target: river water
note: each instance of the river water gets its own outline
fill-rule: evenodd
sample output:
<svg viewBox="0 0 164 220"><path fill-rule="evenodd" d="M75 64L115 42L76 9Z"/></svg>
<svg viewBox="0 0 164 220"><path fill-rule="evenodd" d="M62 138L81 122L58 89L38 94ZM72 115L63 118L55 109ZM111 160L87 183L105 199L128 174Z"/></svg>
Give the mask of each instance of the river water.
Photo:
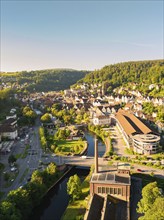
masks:
<svg viewBox="0 0 164 220"><path fill-rule="evenodd" d="M88 143L88 147L87 156L94 156L94 137L95 135L91 133L86 132L85 135L85 137ZM106 148L105 144L98 138L98 156L101 157L104 155Z"/></svg>
<svg viewBox="0 0 164 220"><path fill-rule="evenodd" d="M67 184L69 177L75 174L76 174L80 177L81 181L83 181L85 177L89 174L89 170L73 168L57 185L50 190L44 198L41 204L33 211L32 216L28 219L31 220L60 220L64 212L68 205L69 199L69 197L67 193Z"/></svg>
<svg viewBox="0 0 164 220"><path fill-rule="evenodd" d="M69 197L67 194L67 184L69 177L75 174L77 174L80 178L82 180L88 175L89 171L89 170L73 168L61 181L60 183L59 183L49 191L40 205L34 211L32 215L29 220L60 220L64 212L67 207L69 201ZM88 143L88 147L87 156L94 156L94 135L86 132L85 135L86 138ZM105 150L105 146L99 139L98 142L98 153L100 157L104 155Z"/></svg>

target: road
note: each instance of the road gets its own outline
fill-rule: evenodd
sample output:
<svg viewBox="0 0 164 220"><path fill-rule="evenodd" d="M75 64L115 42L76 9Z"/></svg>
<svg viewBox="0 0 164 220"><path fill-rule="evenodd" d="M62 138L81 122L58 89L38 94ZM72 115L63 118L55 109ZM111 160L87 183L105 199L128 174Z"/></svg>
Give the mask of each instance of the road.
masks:
<svg viewBox="0 0 164 220"><path fill-rule="evenodd" d="M18 164L18 168L19 172L16 178L13 182L11 186L7 188L3 187L3 182L1 185L1 191L5 192L6 195L9 191L16 189L20 186L25 184L32 173L35 169L38 169L39 163L40 159L41 161L42 154L42 150L40 146L39 135L39 127L40 125L38 120L32 130L30 129L28 133L29 137L29 144L31 145L31 149L30 147L28 154L25 158L19 158L16 163ZM11 154L21 154L24 152L26 144L25 143L24 139L22 139L20 140L15 142L15 143L12 149ZM8 164L8 159L9 155L4 155L3 159L1 156L1 162L5 164L5 168L4 172L10 172L10 168ZM2 176L1 179L2 180L3 180Z"/></svg>
<svg viewBox="0 0 164 220"><path fill-rule="evenodd" d="M1 191L5 192L5 195L10 191L19 187L27 183L27 182L33 171L39 168L45 168L39 164L41 161L43 164L47 164L51 162L55 162L57 165L64 164L74 165L81 166L86 166L88 167L94 164L94 158L92 157L87 157L86 159L79 156L67 156L63 157L59 156L55 156L48 154L44 154L40 146L39 135L38 131L40 125L38 120L36 124L33 128L33 130L30 130L29 135L29 140L31 147L29 151L29 153L26 158L22 159L20 157L17 161L19 168L19 173L18 175L10 187L4 189L2 185L1 186ZM138 168L144 170L144 173L149 174L154 173L154 175L164 179L164 170L161 170L153 168L140 165L134 165L133 171L134 170L135 172ZM15 148L13 148L13 152L11 153L19 153L23 151L25 146L25 144L20 141L18 143L17 141ZM111 132L114 138L118 140L118 144L121 139L121 134L119 134L118 130L114 128L113 128L112 132ZM102 158L99 158L99 168L102 167L107 166L108 162ZM9 171L10 167L6 165L5 171ZM123 154L122 149L120 151L118 148L118 153ZM112 162L115 166L118 162Z"/></svg>

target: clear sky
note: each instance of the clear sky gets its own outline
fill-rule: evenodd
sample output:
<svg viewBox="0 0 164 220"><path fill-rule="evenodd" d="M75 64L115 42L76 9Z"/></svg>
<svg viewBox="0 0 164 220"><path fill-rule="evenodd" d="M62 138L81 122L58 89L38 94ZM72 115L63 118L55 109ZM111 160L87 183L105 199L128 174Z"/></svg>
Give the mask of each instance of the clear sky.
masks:
<svg viewBox="0 0 164 220"><path fill-rule="evenodd" d="M149 1L145 0L117 1L56 1L38 1L26 0L13 1L1 0L1 66L0 71L7 71L34 70L40 69L59 68L85 69L90 70L99 69L106 65L112 64L125 61L139 60L164 59L164 0L159 0Z"/></svg>

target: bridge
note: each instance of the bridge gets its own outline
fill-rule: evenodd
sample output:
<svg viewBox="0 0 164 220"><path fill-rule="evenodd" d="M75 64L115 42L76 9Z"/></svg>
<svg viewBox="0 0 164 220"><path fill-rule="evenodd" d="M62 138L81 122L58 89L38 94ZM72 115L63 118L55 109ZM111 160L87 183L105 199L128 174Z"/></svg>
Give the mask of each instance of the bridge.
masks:
<svg viewBox="0 0 164 220"><path fill-rule="evenodd" d="M94 164L94 157L88 156L85 158L78 156L68 156L66 157L62 157L63 162L62 160L62 162L68 165L76 166L81 167L91 167L92 164ZM103 161L105 160L101 157L99 157L98 160L99 165L107 165L107 161Z"/></svg>

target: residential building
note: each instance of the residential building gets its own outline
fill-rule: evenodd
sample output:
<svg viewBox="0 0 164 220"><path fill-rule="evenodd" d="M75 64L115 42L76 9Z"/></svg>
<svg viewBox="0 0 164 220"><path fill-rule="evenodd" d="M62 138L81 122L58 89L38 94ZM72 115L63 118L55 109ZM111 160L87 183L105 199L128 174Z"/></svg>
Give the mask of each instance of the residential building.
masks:
<svg viewBox="0 0 164 220"><path fill-rule="evenodd" d="M5 120L3 124L0 127L0 133L2 138L7 138L11 140L16 139L18 136L17 121L17 120L13 118L8 118L10 119Z"/></svg>
<svg viewBox="0 0 164 220"><path fill-rule="evenodd" d="M98 115L100 116L95 116L93 119L93 124L96 125L110 125L111 123L111 117L108 115Z"/></svg>

